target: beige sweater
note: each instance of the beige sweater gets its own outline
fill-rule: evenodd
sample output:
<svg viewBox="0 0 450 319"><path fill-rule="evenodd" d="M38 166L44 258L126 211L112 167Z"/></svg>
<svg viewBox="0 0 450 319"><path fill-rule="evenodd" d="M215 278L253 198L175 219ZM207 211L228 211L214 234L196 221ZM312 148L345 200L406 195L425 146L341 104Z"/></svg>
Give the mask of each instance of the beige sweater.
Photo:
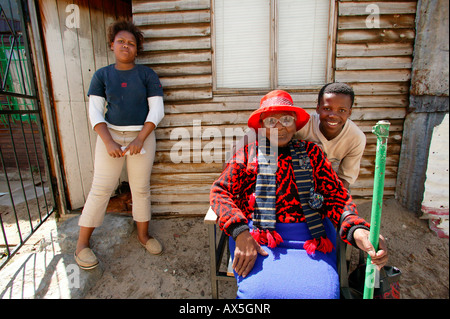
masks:
<svg viewBox="0 0 450 319"><path fill-rule="evenodd" d="M349 184L353 184L359 175L361 159L366 145L366 138L364 133L349 118L343 128L343 129L338 136L331 140L327 140L320 131L319 126L320 122L318 113L314 113L307 124L302 129L296 133L296 138L314 142L318 144L322 149L340 178L346 180Z"/></svg>

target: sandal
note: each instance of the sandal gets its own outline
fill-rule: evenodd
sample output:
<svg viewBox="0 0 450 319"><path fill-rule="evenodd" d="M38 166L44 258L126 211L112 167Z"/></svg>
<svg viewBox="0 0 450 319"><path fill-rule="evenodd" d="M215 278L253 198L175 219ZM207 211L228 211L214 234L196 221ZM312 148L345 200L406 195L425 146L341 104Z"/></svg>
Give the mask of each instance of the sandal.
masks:
<svg viewBox="0 0 450 319"><path fill-rule="evenodd" d="M99 262L97 258L91 249L87 247L81 250L77 256L76 252L74 253L74 257L76 262L81 269L88 270L96 268L98 266Z"/></svg>
<svg viewBox="0 0 450 319"><path fill-rule="evenodd" d="M138 237L138 241L150 254L157 255L161 255L163 251L163 248L161 244L158 240L154 238L150 238L146 243L147 244L142 244Z"/></svg>

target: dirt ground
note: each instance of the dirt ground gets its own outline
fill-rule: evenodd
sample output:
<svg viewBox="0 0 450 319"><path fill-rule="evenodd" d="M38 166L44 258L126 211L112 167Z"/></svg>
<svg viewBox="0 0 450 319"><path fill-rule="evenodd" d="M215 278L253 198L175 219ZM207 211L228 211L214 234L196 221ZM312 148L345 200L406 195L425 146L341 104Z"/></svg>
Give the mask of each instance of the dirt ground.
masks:
<svg viewBox="0 0 450 319"><path fill-rule="evenodd" d="M151 256L138 244L135 229L129 237L114 248L112 253L108 255L101 251L96 252L105 271L93 288L86 294L85 299L109 298L134 299L144 298L163 299L211 299L207 228L201 217L190 218L152 219L150 226L150 233L161 240L165 248L162 256ZM394 200L390 199L384 202L382 214L381 232L388 240L390 257L389 264L398 267L402 273L400 283L401 299L449 299L449 240L440 238L428 228L428 221L420 219L412 212L407 211ZM219 298L231 299L235 298L236 285L232 282L220 282L219 283ZM360 215L370 220L371 203L366 203L358 206ZM5 211L2 206L2 216L6 218Z"/></svg>
<svg viewBox="0 0 450 319"><path fill-rule="evenodd" d="M383 202L382 216L381 221L381 233L387 240L390 257L388 264L398 267L402 273L400 281L401 297L405 299L425 299L429 298L438 299L449 299L449 239L440 238L432 231L429 228L427 220L419 219L414 212L410 212L404 208L393 198ZM358 206L359 215L370 221L371 207L370 202Z"/></svg>
<svg viewBox="0 0 450 319"><path fill-rule="evenodd" d="M207 231L202 218L180 218L178 219L156 219L151 222L150 231L164 243L165 248L164 255L157 257L148 255L136 241L134 234L117 248L112 256L99 256L105 264L105 270L102 278L85 298L211 298L210 288ZM406 210L391 198L384 202L382 214L381 232L388 240L390 259L389 263L399 268L402 273L400 284L402 299L424 299L428 298L449 299L449 240L439 238L429 229L427 221L419 219L415 214ZM234 283L219 282L219 290L220 298L235 298L236 287ZM371 203L366 203L359 206L359 214L370 220Z"/></svg>

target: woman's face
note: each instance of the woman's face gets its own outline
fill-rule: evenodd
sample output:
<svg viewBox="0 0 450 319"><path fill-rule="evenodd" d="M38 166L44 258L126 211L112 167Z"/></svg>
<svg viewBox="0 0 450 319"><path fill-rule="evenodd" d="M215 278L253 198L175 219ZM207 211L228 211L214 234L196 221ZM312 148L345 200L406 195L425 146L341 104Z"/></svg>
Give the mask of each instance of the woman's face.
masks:
<svg viewBox="0 0 450 319"><path fill-rule="evenodd" d="M133 63L137 55L137 42L135 36L131 33L127 31L121 31L116 34L114 41L111 45L111 48L114 52L116 58L116 62L123 63Z"/></svg>
<svg viewBox="0 0 450 319"><path fill-rule="evenodd" d="M269 112L261 114L261 127L266 129L266 136L270 141L272 143L277 146L282 147L287 146L289 142L293 137L296 132L296 117L294 112ZM271 128L266 125L264 120L268 118L273 118L277 120L275 127ZM277 130L278 135L276 140L271 139L270 130L272 129ZM294 121L289 121L287 117L293 117ZM285 124L283 126L282 122ZM290 124L286 126L286 124Z"/></svg>

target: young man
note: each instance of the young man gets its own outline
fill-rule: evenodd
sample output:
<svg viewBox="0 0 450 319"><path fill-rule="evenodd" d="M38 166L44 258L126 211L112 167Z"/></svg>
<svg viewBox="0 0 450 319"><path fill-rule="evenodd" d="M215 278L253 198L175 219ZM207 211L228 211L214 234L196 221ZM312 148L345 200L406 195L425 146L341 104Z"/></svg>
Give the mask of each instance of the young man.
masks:
<svg viewBox="0 0 450 319"><path fill-rule="evenodd" d="M309 121L296 135L297 138L309 141L314 142L320 146L331 163L339 178L347 189L356 181L359 173L361 160L366 144L366 139L365 135L349 118L352 112L352 108L354 100L354 91L350 86L344 83L328 83L320 90L318 98L318 104L316 108L316 114L312 115Z"/></svg>

